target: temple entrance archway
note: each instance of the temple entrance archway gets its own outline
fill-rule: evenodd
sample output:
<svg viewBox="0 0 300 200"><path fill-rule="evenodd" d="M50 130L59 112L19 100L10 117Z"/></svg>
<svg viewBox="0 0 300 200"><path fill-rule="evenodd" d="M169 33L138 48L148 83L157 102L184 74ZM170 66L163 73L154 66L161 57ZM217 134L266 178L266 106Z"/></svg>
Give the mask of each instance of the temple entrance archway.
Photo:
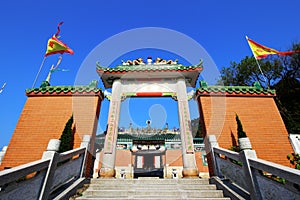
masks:
<svg viewBox="0 0 300 200"><path fill-rule="evenodd" d="M110 99L110 106L109 110L107 131L103 153L102 166L100 170L100 177L114 177L116 173L115 168L116 148L121 101L128 97L171 97L177 100L178 107L178 112L180 128L180 135L182 146L182 158L183 168L182 173L183 177L194 177L198 176L198 172L195 159L193 143L193 139L191 131L191 123L188 104L187 84L190 86L195 87L197 79L202 69L202 63L194 66L183 66L172 60L163 62L163 60L153 63L151 58L148 58L146 65L141 58L133 61L128 61L114 68L108 68L97 66L97 71L103 81L103 85L107 88L112 88L111 94L108 98Z"/></svg>

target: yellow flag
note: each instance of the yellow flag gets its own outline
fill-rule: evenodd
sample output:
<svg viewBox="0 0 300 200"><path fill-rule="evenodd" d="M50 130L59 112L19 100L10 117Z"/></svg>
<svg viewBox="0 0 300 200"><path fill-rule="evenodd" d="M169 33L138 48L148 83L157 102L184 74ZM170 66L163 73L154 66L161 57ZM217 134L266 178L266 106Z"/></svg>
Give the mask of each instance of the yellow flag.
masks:
<svg viewBox="0 0 300 200"><path fill-rule="evenodd" d="M269 55L275 54L280 55L290 55L297 52L294 51L286 52L280 52L276 50L262 45L252 40L247 37L246 36L249 45L256 59L260 59L265 58Z"/></svg>
<svg viewBox="0 0 300 200"><path fill-rule="evenodd" d="M73 50L71 49L65 44L61 41L57 39L55 35L52 36L54 37L51 37L48 41L47 49L45 55L45 57L49 55L60 53L60 54L67 53L74 54Z"/></svg>
<svg viewBox="0 0 300 200"><path fill-rule="evenodd" d="M67 53L74 54L73 50L71 49L65 44L60 40L58 40L59 36L58 35L60 32L60 27L63 23L64 22L60 22L57 27L58 30L57 31L48 41L47 48L45 55L45 57L49 55L60 53L60 54Z"/></svg>

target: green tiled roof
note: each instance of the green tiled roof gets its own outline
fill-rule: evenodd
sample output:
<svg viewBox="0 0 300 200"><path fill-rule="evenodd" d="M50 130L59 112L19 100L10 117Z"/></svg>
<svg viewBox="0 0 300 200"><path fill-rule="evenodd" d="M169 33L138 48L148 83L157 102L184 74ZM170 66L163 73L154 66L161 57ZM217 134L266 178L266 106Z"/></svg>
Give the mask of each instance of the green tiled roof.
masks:
<svg viewBox="0 0 300 200"><path fill-rule="evenodd" d="M274 96L275 94L275 90L267 89L262 88L260 84L257 82L255 82L253 86L208 86L206 82L204 81L200 81L200 88L197 89L197 93L198 95L209 94L209 95L214 94L234 95L242 94L257 95L265 95Z"/></svg>
<svg viewBox="0 0 300 200"><path fill-rule="evenodd" d="M200 63L196 65L190 66L184 66L181 64L155 64L133 65L117 65L116 67L112 68L100 66L100 64L96 62L96 67L98 75L100 76L102 81L105 88L111 88L114 80L119 79L129 79L136 80L141 79L139 80L148 79L146 80L153 79L160 79L169 78L167 79L173 78L184 77L187 82L192 86L190 87L195 87L198 77L203 69L202 62L201 60ZM128 76L123 76L125 74Z"/></svg>
<svg viewBox="0 0 300 200"><path fill-rule="evenodd" d="M43 82L41 86L38 88L32 88L26 89L26 94L27 96L34 95L56 94L86 94L90 93L97 94L101 94L102 96L102 91L101 89L97 87L97 81L92 81L89 85L85 86L51 86L47 83Z"/></svg>
<svg viewBox="0 0 300 200"><path fill-rule="evenodd" d="M146 141L153 140L165 140L166 142L179 141L181 140L180 135L181 134L162 134L158 135L158 134L150 136L135 136L127 134L118 134L118 142L131 142L134 140L148 140ZM194 144L203 144L204 142L203 138L193 138Z"/></svg>
<svg viewBox="0 0 300 200"><path fill-rule="evenodd" d="M193 143L196 144L204 144L204 138L193 138Z"/></svg>
<svg viewBox="0 0 300 200"><path fill-rule="evenodd" d="M127 134L118 134L118 140L124 141L137 140L180 140L180 134L159 134L147 136L148 135L140 136L135 136Z"/></svg>
<svg viewBox="0 0 300 200"><path fill-rule="evenodd" d="M98 72L99 71L103 71L105 73L122 73L131 72L135 72L158 71L181 71L198 70L202 70L202 66L194 65L196 66L184 66L180 64L173 64L149 65L119 65L113 68L103 67L98 64L100 63L96 63Z"/></svg>

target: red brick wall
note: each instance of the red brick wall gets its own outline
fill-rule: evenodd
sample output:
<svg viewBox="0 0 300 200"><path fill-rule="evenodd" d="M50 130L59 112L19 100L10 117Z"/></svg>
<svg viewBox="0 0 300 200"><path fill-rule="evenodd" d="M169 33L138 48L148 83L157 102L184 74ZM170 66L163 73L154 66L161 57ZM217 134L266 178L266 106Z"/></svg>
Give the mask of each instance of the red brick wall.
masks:
<svg viewBox="0 0 300 200"><path fill-rule="evenodd" d="M132 153L128 150L117 150L116 153L116 160L115 165L118 166L128 166L128 164L134 164L134 156L132 156ZM168 164L171 166L182 166L182 151L180 150L167 150L166 153L166 164Z"/></svg>
<svg viewBox="0 0 300 200"><path fill-rule="evenodd" d="M1 171L6 167L12 167L16 166L40 159L41 159L43 152L46 150L49 139L59 139L66 123L74 111L74 119L76 131L74 136L74 148L79 147L81 142L81 139L84 134L88 134L95 138L95 134L97 126L97 119L99 115L101 100L100 96L76 96L59 95L55 96L29 96L25 104L19 119L0 168Z"/></svg>
<svg viewBox="0 0 300 200"><path fill-rule="evenodd" d="M207 153L203 152L195 152L195 158L197 167L199 172L208 172L208 166L203 165L202 157L203 153L204 155Z"/></svg>
<svg viewBox="0 0 300 200"><path fill-rule="evenodd" d="M258 157L269 161L288 166L290 166L289 162L286 157L293 150L288 138L288 134L279 112L273 98L271 97L255 97L229 96L225 97L219 96L201 96L198 98L201 119L204 129L204 134L212 134L216 135L220 147L226 148L227 149L236 144L237 144L237 127L235 117L235 113L238 114L243 126L245 132L250 139L253 148L256 152Z"/></svg>
<svg viewBox="0 0 300 200"><path fill-rule="evenodd" d="M166 153L166 163L170 165L168 166L183 166L182 155L182 150L167 150ZM202 154L204 153L205 155L205 152L195 152L195 158L197 167L199 172L208 172L208 167L203 165L202 158Z"/></svg>
<svg viewBox="0 0 300 200"><path fill-rule="evenodd" d="M181 149L179 150L167 150L166 153L166 164L169 164L169 166L183 166L182 155L182 151Z"/></svg>
<svg viewBox="0 0 300 200"><path fill-rule="evenodd" d="M115 166L126 166L130 165L134 163L131 159L131 151L127 150L116 150L116 159Z"/></svg>

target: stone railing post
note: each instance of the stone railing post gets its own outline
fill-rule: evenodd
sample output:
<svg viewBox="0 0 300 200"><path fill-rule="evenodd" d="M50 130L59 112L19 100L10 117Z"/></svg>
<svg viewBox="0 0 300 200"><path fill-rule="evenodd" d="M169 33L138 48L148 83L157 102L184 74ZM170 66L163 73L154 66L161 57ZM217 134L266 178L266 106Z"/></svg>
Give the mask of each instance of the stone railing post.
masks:
<svg viewBox="0 0 300 200"><path fill-rule="evenodd" d="M47 147L46 151L43 152L42 159L45 159L52 158L55 153L58 152L60 145L61 141L57 139L50 139L50 140Z"/></svg>
<svg viewBox="0 0 300 200"><path fill-rule="evenodd" d="M60 155L56 152L60 149L59 148L61 141L57 139L51 139L48 144L47 149L43 154L42 159L50 159L50 161L46 175L45 179L44 180L43 185L41 190L39 199L42 200L44 200L48 199L48 198L51 188L56 167L57 167L57 163L58 155Z"/></svg>
<svg viewBox="0 0 300 200"><path fill-rule="evenodd" d="M81 177L85 176L87 177L91 176L90 175L92 164L92 154L90 152L90 144L91 136L89 135L84 135L82 141L80 145L81 148L84 147L86 148L85 157L83 159L81 170Z"/></svg>
<svg viewBox="0 0 300 200"><path fill-rule="evenodd" d="M89 135L84 135L82 141L80 145L80 147L86 147L88 151L90 148L90 144L91 136Z"/></svg>
<svg viewBox="0 0 300 200"><path fill-rule="evenodd" d="M257 200L261 199L260 193L256 188L250 165L248 159L250 158L255 159L257 158L256 151L254 150L250 150L246 149L248 150L243 150L240 152L239 153L242 164L244 176L246 183L246 185L248 185L249 192L252 200Z"/></svg>
<svg viewBox="0 0 300 200"><path fill-rule="evenodd" d="M217 140L215 136L216 135L208 135L205 139L205 147L207 156L207 160L209 168L209 173L211 177L214 176L218 176L220 177L221 175L218 169L217 164L215 159L215 155L213 151L214 146L215 147L219 147Z"/></svg>

